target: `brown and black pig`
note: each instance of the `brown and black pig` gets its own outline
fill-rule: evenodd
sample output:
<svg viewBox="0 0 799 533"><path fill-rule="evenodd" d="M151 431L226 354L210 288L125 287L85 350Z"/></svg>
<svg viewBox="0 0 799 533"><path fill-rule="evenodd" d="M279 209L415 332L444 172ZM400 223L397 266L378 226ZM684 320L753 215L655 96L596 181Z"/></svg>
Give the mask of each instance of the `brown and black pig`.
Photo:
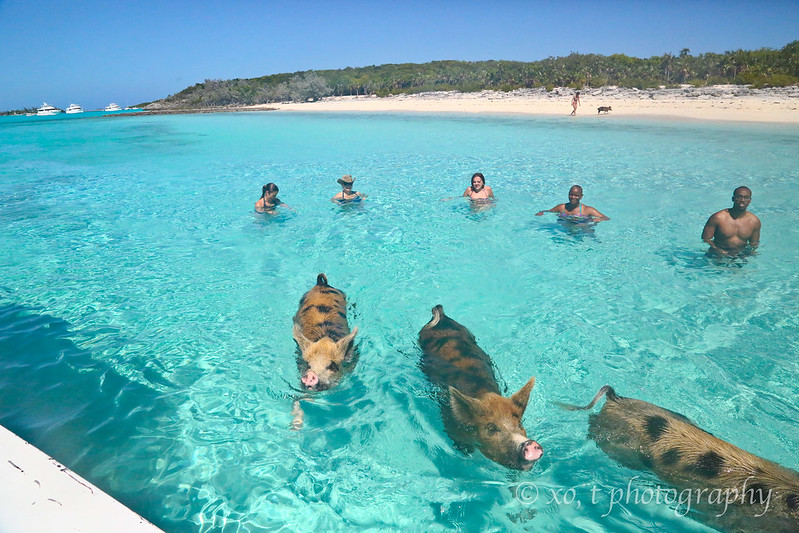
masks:
<svg viewBox="0 0 799 533"><path fill-rule="evenodd" d="M433 318L419 332L419 344L423 352L422 369L430 381L441 388L443 393L441 407L445 429L458 448L469 453L476 447L489 459L507 467L520 470L529 470L543 454L543 448L535 441L528 438L521 421L536 379L532 378L509 399L501 396L490 357L477 345L475 338L468 329L446 315L441 304L432 309Z"/></svg>
<svg viewBox="0 0 799 533"><path fill-rule="evenodd" d="M320 273L317 278L317 284L300 299L298 311L294 317L293 336L299 348L298 366L301 374L301 382L303 387L308 390L318 391L327 389L336 385L345 371L350 370L355 361L354 339L358 331L357 327L350 331L346 314L346 296L341 290L331 287L324 273Z"/></svg>
<svg viewBox="0 0 799 533"><path fill-rule="evenodd" d="M650 470L667 483L680 491L679 502L701 512L696 516L702 521L727 531L799 532L799 473L749 453L699 428L684 416L644 401L618 396L610 386L603 386L587 406L559 405L570 410L586 410L591 408L606 394L606 401L599 413L589 416L589 435L606 454L629 468Z"/></svg>

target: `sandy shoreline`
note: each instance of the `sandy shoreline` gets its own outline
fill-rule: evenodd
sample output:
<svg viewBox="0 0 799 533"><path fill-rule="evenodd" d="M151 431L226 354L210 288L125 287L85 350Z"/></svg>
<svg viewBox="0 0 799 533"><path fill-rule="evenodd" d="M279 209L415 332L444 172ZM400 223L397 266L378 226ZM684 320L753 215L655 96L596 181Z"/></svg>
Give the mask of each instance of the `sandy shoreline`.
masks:
<svg viewBox="0 0 799 533"><path fill-rule="evenodd" d="M581 105L576 112L579 118L644 117L799 124L799 87L793 87L758 90L740 86L725 85L700 88L686 87L675 89L638 90L609 87L581 91ZM257 109L273 108L281 111L322 112L401 112L498 114L568 116L571 112L571 101L574 90L565 88L557 88L550 92L540 89L522 89L507 93L484 91L477 93L437 92L384 97L360 96L328 97L316 102L270 104L248 108ZM612 111L607 115L597 113L598 106L612 106Z"/></svg>

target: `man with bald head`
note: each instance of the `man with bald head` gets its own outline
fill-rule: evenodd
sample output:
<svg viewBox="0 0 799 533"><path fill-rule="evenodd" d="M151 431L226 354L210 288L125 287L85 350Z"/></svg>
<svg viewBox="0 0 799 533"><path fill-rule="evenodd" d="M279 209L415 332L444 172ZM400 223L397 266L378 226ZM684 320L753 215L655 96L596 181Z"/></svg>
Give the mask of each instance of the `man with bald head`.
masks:
<svg viewBox="0 0 799 533"><path fill-rule="evenodd" d="M582 186L574 185L570 189L568 195L569 203L560 204L548 210L538 212L535 216L540 216L547 212L552 212L557 213L560 218L572 222L586 222L608 220L610 219L601 213L593 207L580 203L583 196Z"/></svg>
<svg viewBox="0 0 799 533"><path fill-rule="evenodd" d="M761 223L757 216L747 211L749 205L751 201L752 193L748 187L742 186L735 189L732 198L733 203L732 207L714 213L708 220L703 229L702 238L711 248L707 252L720 256L733 256L745 252L752 252L759 244Z"/></svg>

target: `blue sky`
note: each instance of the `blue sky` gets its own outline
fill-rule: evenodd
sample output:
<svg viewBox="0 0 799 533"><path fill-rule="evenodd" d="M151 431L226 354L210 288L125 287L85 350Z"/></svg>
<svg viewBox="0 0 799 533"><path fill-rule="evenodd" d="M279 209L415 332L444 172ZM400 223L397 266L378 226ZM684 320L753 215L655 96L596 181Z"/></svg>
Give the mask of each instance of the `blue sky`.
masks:
<svg viewBox="0 0 799 533"><path fill-rule="evenodd" d="M194 1L0 0L0 110L40 106L43 100L63 109L73 101L90 110L102 107L113 101L125 106L162 98L206 79L248 78L277 73L447 59L464 60L499 59L529 61L576 52L650 57L689 48L693 54L741 49L780 48L799 37L799 0L723 1L696 0L610 1L505 1L483 2L463 0L389 2L356 0L335 2L293 0L271 1Z"/></svg>

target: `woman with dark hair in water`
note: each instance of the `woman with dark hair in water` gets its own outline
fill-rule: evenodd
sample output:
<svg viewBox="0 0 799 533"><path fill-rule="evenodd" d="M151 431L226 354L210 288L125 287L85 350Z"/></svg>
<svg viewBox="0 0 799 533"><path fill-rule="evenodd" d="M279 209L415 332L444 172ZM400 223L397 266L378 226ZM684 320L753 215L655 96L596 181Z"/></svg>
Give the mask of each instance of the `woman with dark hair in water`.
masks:
<svg viewBox="0 0 799 533"><path fill-rule="evenodd" d="M482 200L492 198L494 198L493 191L490 187L485 185L485 179L483 173L474 173L471 179L471 186L465 190L462 196L464 197L468 197L473 200Z"/></svg>
<svg viewBox="0 0 799 533"><path fill-rule="evenodd" d="M263 186L261 198L255 203L255 209L257 212L274 214L278 205L291 209L290 207L277 198L277 196L279 189L277 185L270 182Z"/></svg>

